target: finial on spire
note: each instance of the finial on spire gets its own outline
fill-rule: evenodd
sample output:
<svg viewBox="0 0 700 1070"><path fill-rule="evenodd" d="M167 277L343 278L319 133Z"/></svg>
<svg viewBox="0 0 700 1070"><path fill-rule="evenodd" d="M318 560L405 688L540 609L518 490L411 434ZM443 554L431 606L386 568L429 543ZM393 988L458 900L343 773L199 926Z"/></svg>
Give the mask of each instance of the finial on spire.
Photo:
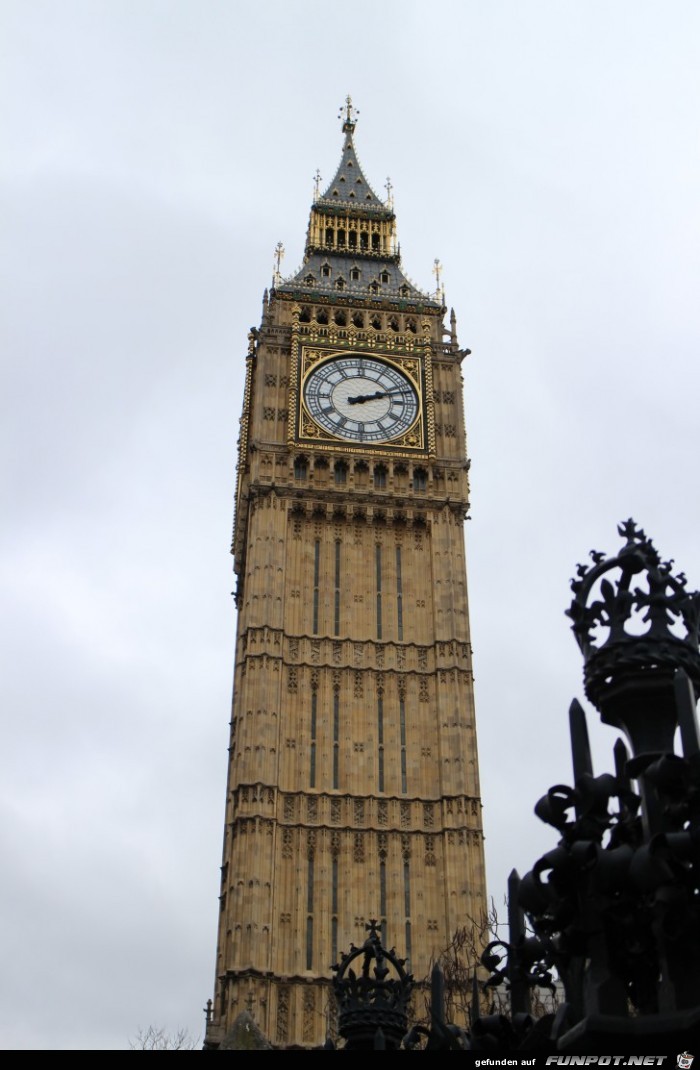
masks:
<svg viewBox="0 0 700 1070"><path fill-rule="evenodd" d="M392 210L394 205L393 198L393 186L391 180L389 176L387 176L385 187L387 194L387 207Z"/></svg>
<svg viewBox="0 0 700 1070"><path fill-rule="evenodd" d="M318 167L313 177L314 179L314 200L318 200L320 193L320 184L322 176L320 171Z"/></svg>
<svg viewBox="0 0 700 1070"><path fill-rule="evenodd" d="M279 240L275 247L273 279L273 288L281 283L282 279L280 268L281 262L284 257L285 253L284 247L282 242Z"/></svg>
<svg viewBox="0 0 700 1070"><path fill-rule="evenodd" d="M353 134L357 119L360 113L358 109L353 106L351 95L348 94L344 103L339 110L339 118L345 117L342 128L343 132Z"/></svg>

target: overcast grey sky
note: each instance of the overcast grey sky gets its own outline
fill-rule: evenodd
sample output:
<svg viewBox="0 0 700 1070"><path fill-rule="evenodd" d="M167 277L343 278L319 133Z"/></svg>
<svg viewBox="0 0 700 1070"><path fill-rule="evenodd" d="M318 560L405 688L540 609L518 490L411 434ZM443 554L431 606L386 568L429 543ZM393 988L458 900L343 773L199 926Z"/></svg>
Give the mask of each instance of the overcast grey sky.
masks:
<svg viewBox="0 0 700 1070"><path fill-rule="evenodd" d="M123 1048L141 1025L201 1030L201 1009L212 991L234 629L229 533L247 329L257 322L277 240L285 242L284 274L300 264L316 166L329 180L342 150L337 111L348 91L361 111L355 141L367 176L379 192L391 174L405 269L419 287L431 289L433 258L441 259L448 305L455 305L461 344L474 350L465 367L473 519L466 526L490 894L500 901L511 865L526 871L555 840L531 811L549 785L571 780L565 716L571 696L581 695L579 655L563 614L575 565L590 550L617 547L616 522L632 514L700 587L698 453L700 226L700 7L692 0L493 0L267 3L258 7L228 0L1 0L0 42L3 220L3 516L0 573L2 594L1 919L0 1043L3 1048ZM615 735L596 730L601 772Z"/></svg>

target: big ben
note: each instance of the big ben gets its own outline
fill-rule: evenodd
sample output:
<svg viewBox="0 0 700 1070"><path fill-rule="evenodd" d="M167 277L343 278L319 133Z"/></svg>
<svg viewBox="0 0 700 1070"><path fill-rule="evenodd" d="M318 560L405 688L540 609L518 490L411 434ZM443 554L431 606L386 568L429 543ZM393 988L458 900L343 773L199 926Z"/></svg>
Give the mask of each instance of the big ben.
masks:
<svg viewBox="0 0 700 1070"><path fill-rule="evenodd" d="M217 1048L241 1011L248 1010L274 1046L322 1044L329 1028L331 966L351 943L362 944L368 919L379 919L387 945L395 945L419 980L459 927L485 912L483 845L463 527L469 494L461 367L454 315L446 329L443 295L426 295L402 273L392 202L379 199L365 178L354 147L356 115L349 98L342 113L343 148L339 168L324 192L318 186L311 209L303 267L290 279L278 275L264 299L262 323L249 337L240 439L233 546L238 616L214 1005L205 1043Z"/></svg>

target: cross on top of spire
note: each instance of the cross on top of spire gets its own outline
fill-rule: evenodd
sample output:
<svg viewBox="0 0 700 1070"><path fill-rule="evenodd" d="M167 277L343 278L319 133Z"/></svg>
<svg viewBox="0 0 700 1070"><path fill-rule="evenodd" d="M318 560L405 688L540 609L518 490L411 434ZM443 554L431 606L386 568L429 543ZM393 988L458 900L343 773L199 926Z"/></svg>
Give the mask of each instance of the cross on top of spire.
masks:
<svg viewBox="0 0 700 1070"><path fill-rule="evenodd" d="M339 111L339 118L345 117L342 128L343 132L352 134L354 130L358 117L360 113L358 109L354 107L351 96L348 94L343 105Z"/></svg>

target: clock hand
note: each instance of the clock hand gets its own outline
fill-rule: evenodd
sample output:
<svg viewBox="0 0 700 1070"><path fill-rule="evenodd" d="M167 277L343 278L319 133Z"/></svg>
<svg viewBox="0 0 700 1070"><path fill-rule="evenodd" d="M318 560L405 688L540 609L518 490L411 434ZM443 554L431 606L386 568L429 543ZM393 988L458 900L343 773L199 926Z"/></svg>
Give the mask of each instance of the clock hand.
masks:
<svg viewBox="0 0 700 1070"><path fill-rule="evenodd" d="M380 392L375 392L375 394L369 395L360 395L356 397L348 397L347 400L348 404L359 404L382 397L384 395Z"/></svg>
<svg viewBox="0 0 700 1070"><path fill-rule="evenodd" d="M347 400L348 404L358 404L373 400L396 395L410 394L412 392L407 389L397 389L390 391L377 391L373 394L369 395L362 395L355 397L348 397Z"/></svg>

